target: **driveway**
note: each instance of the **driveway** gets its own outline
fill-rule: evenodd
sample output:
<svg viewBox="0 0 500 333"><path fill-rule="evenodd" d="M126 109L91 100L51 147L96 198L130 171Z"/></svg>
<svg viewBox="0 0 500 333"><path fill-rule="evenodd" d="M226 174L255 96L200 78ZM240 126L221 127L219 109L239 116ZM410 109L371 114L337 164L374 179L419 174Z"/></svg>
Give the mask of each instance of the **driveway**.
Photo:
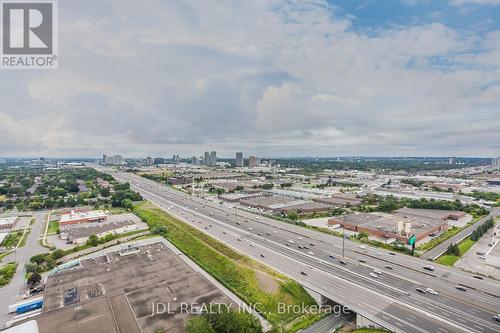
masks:
<svg viewBox="0 0 500 333"><path fill-rule="evenodd" d="M12 280L9 285L0 288L0 298L1 302L0 311L0 329L3 328L4 323L12 318L14 316L8 314L8 305L18 302L26 290L24 279L25 271L24 266L30 259L33 255L45 252L49 250L41 246L39 241L42 233L43 233L46 220L47 212L37 212L33 213L35 221L31 228L31 232L27 235L26 244L22 247L19 248L14 252L2 259L2 266L11 261L17 261L19 265L17 270Z"/></svg>

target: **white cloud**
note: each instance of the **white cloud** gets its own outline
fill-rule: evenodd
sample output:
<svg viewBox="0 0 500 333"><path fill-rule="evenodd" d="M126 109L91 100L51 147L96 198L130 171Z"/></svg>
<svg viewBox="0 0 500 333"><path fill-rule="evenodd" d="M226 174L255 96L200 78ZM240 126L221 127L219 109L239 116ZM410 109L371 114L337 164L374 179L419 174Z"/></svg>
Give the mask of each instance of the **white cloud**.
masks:
<svg viewBox="0 0 500 333"><path fill-rule="evenodd" d="M322 1L232 1L218 7L210 1L150 1L141 6L132 1L69 2L61 8L61 61L59 71L29 73L25 77L16 72L2 73L0 96L9 102L0 107L1 125L9 139L0 149L0 154L26 154L40 151L54 155L98 155L102 152L117 152L139 156L147 154L198 153L208 148L230 152L245 149L256 153L284 155L338 153L402 154L416 152L423 154L489 154L499 147L499 124L494 121L499 105L496 83L499 76L498 31L482 37L472 32L457 31L440 23L415 26L395 26L374 31L369 35L353 30L350 19L336 17L335 9Z"/></svg>

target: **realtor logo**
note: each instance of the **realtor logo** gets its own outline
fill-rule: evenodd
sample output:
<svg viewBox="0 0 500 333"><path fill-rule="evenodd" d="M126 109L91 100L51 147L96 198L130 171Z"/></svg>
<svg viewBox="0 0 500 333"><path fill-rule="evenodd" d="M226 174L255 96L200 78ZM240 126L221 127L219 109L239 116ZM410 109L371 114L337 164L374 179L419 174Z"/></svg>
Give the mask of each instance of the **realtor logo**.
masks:
<svg viewBox="0 0 500 333"><path fill-rule="evenodd" d="M21 69L42 68L46 69L57 68L58 17L57 4L56 0L32 0L30 1L10 0L1 1L2 37L2 56L1 67L4 69Z"/></svg>

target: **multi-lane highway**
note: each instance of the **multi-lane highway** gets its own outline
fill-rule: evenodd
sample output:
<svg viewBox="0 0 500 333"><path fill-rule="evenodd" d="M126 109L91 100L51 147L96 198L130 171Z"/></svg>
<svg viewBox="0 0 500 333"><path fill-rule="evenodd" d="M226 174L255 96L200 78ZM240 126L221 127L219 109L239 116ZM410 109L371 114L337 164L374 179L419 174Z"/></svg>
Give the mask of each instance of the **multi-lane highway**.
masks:
<svg viewBox="0 0 500 333"><path fill-rule="evenodd" d="M395 332L499 332L500 324L492 320L493 315L500 313L500 283L494 280L482 279L456 269L437 265L433 271L423 269L429 262L408 256L366 246L346 240L346 257L342 258L342 240L337 237L277 221L240 210L189 195L130 173L118 172L96 166L99 170L111 173L118 181L126 181L146 198L176 217L209 234L236 249L295 279L303 285L341 304L348 305L357 313ZM434 290L438 294L418 292L417 288Z"/></svg>

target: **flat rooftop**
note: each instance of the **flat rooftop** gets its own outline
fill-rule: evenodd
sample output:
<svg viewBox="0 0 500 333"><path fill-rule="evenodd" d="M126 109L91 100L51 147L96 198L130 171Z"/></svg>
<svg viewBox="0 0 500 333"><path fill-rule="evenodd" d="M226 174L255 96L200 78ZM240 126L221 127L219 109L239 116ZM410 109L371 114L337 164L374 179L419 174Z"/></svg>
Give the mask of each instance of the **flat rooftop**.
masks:
<svg viewBox="0 0 500 333"><path fill-rule="evenodd" d="M64 223L65 222L76 221L74 220L88 219L105 218L106 214L101 210L95 210L97 211L77 212L72 212L65 214L61 214L60 218L60 222Z"/></svg>
<svg viewBox="0 0 500 333"><path fill-rule="evenodd" d="M91 235L96 235L107 232L110 232L117 229L129 226L137 225L138 228L146 229L149 227L144 223L138 223L128 220L124 220L126 221L107 222L79 224L74 227L66 228L61 232L67 233L70 237L75 238L87 237Z"/></svg>
<svg viewBox="0 0 500 333"><path fill-rule="evenodd" d="M412 233L418 235L429 231L438 226L445 224L446 222L440 219L411 216L405 216L398 214L374 213L352 213L345 216L344 219L345 223L348 224L373 230L377 230L389 233L397 231L398 224L400 221L411 224Z"/></svg>
<svg viewBox="0 0 500 333"><path fill-rule="evenodd" d="M48 276L43 308L41 317L37 318L41 333L63 332L78 333L122 332L139 333L153 333L160 329L166 332L183 332L185 320L192 315L180 310L181 303L209 304L214 303L234 305L232 301L214 285L187 264L161 242L160 242L131 249L128 255L123 256L118 252L114 252L81 261L79 266ZM158 303L162 303L168 306L172 312L151 316L153 306Z"/></svg>

